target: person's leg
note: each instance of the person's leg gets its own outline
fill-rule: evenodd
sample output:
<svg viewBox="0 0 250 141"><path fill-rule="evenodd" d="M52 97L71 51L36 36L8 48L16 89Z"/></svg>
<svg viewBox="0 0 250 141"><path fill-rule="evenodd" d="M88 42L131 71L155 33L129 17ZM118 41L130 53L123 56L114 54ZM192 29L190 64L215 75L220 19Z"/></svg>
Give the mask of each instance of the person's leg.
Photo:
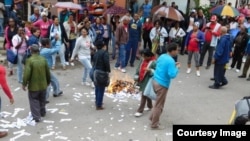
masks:
<svg viewBox="0 0 250 141"><path fill-rule="evenodd" d="M231 66L229 67L234 68L235 67L237 60L237 54L238 52L236 48L233 53Z"/></svg>
<svg viewBox="0 0 250 141"><path fill-rule="evenodd" d="M47 85L46 94L46 100L48 100L51 90L51 83L48 87Z"/></svg>
<svg viewBox="0 0 250 141"><path fill-rule="evenodd" d="M133 66L134 66L134 62L137 54L138 46L138 42L137 41L133 41L131 45L132 49L132 51L130 61L130 65Z"/></svg>
<svg viewBox="0 0 250 141"><path fill-rule="evenodd" d="M157 83L158 82L153 81L153 87L155 92L157 96L155 101L155 105L154 106L150 117L151 123L151 128L157 128L159 125L160 116L163 110L167 94L168 90L168 89L161 86Z"/></svg>
<svg viewBox="0 0 250 141"><path fill-rule="evenodd" d="M139 108L138 107L137 112L142 113L143 113L143 112L146 102L147 97L142 94Z"/></svg>
<svg viewBox="0 0 250 141"><path fill-rule="evenodd" d="M116 60L115 68L121 67L121 63L122 57L121 59L122 53L120 46L121 48L121 44L118 49L118 53L117 62Z"/></svg>
<svg viewBox="0 0 250 141"><path fill-rule="evenodd" d="M0 18L0 36L3 36L4 28L3 29L4 18Z"/></svg>
<svg viewBox="0 0 250 141"><path fill-rule="evenodd" d="M90 60L90 58L89 57L85 57L78 60L82 63L82 64L84 67L83 78L83 82L87 82L87 77L90 75L88 75L92 67Z"/></svg>
<svg viewBox="0 0 250 141"><path fill-rule="evenodd" d="M74 40L70 40L70 55L69 53L70 57L71 58L75 45L76 41L76 40L77 39L72 39Z"/></svg>
<svg viewBox="0 0 250 141"><path fill-rule="evenodd" d="M121 61L120 59L121 63L121 68L124 69L125 69L126 65L125 63L126 55L126 45L124 44L120 46L120 53L121 57L120 55Z"/></svg>
<svg viewBox="0 0 250 141"><path fill-rule="evenodd" d="M112 36L112 59L115 59L116 55L116 50L115 37L113 33Z"/></svg>
<svg viewBox="0 0 250 141"><path fill-rule="evenodd" d="M54 74L53 75L52 71L50 71L51 85L53 89L53 95L59 95L62 91L60 89L59 81L58 80Z"/></svg>
<svg viewBox="0 0 250 141"><path fill-rule="evenodd" d="M97 87L96 96L97 97L96 100L96 107L102 107L103 100L104 90L105 92L105 87L99 86L94 86Z"/></svg>
<svg viewBox="0 0 250 141"><path fill-rule="evenodd" d="M196 67L199 67L200 65L199 61L200 55L200 53L198 52L194 52L194 59Z"/></svg>
<svg viewBox="0 0 250 141"><path fill-rule="evenodd" d="M208 51L208 55L207 66L207 70L209 66L210 68L212 60L214 52L215 47L214 49L214 47L209 47Z"/></svg>
<svg viewBox="0 0 250 141"><path fill-rule="evenodd" d="M145 39L147 38L143 38L143 48L146 49L148 45L148 40Z"/></svg>
<svg viewBox="0 0 250 141"><path fill-rule="evenodd" d="M187 69L188 67L187 73L190 73L191 70L188 69L191 69L191 64L193 53L192 51L188 51L188 55L187 64Z"/></svg>
<svg viewBox="0 0 250 141"><path fill-rule="evenodd" d="M126 53L125 60L125 66L129 65L128 64L129 58L130 60L132 46L132 40L131 42L130 40L126 46L126 51L125 55Z"/></svg>
<svg viewBox="0 0 250 141"><path fill-rule="evenodd" d="M103 38L104 43L106 46L108 52L109 44L109 38Z"/></svg>
<svg viewBox="0 0 250 141"><path fill-rule="evenodd" d="M152 43L150 39L148 39L148 46L151 51L152 49Z"/></svg>
<svg viewBox="0 0 250 141"><path fill-rule="evenodd" d="M237 59L237 64L236 69L241 70L242 60L244 55L241 53L239 53Z"/></svg>
<svg viewBox="0 0 250 141"><path fill-rule="evenodd" d="M69 40L69 47L65 47L65 55L64 53L65 57L63 58L65 58L65 62L67 66L69 62L69 58L70 50L71 40Z"/></svg>
<svg viewBox="0 0 250 141"><path fill-rule="evenodd" d="M246 77L247 75L248 70L250 65L250 55L247 55L246 58L246 62L244 64L242 75L242 76Z"/></svg>
<svg viewBox="0 0 250 141"><path fill-rule="evenodd" d="M146 97L147 105L148 108L151 109L153 108L152 100L150 98Z"/></svg>
<svg viewBox="0 0 250 141"><path fill-rule="evenodd" d="M214 67L214 86L215 88L219 88L221 81L221 77L220 74L221 76L220 71L220 67L222 67L218 64L215 64Z"/></svg>
<svg viewBox="0 0 250 141"><path fill-rule="evenodd" d="M206 51L207 53L209 46L210 48L210 43L206 42L205 42L201 51L201 53L199 63L201 67L203 64L204 58L206 54Z"/></svg>
<svg viewBox="0 0 250 141"><path fill-rule="evenodd" d="M30 106L31 113L34 120L40 120L41 118L40 108L41 110L40 106L39 93L37 90L37 92L33 92L29 91L28 94Z"/></svg>
<svg viewBox="0 0 250 141"><path fill-rule="evenodd" d="M59 51L59 55L61 63L62 66L65 67L65 46L66 45L62 44L60 50ZM64 67L63 69L65 69Z"/></svg>
<svg viewBox="0 0 250 141"><path fill-rule="evenodd" d="M46 106L45 108L46 102L46 90L41 91L39 92L39 96L40 110L40 114L43 118L46 114Z"/></svg>
<svg viewBox="0 0 250 141"><path fill-rule="evenodd" d="M23 70L23 66L22 62L23 58L24 55L18 54L17 70L17 75L18 83L22 83Z"/></svg>
<svg viewBox="0 0 250 141"><path fill-rule="evenodd" d="M54 69L55 68L56 60L57 53L56 53L52 55L52 69Z"/></svg>

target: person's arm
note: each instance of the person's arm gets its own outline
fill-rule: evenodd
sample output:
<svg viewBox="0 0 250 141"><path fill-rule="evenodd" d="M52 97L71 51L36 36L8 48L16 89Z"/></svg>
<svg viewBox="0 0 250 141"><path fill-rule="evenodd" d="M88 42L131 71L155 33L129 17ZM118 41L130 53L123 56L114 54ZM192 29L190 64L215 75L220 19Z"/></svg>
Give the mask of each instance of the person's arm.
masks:
<svg viewBox="0 0 250 141"><path fill-rule="evenodd" d="M71 57L71 61L73 61L79 49L80 45L81 40L80 42L81 37L78 37L76 41L75 46L73 50L72 56Z"/></svg>
<svg viewBox="0 0 250 141"><path fill-rule="evenodd" d="M161 30L160 33L161 31L161 36L166 38L167 36L168 38L168 34L165 28L163 26Z"/></svg>
<svg viewBox="0 0 250 141"><path fill-rule="evenodd" d="M182 37L183 37L187 34L186 33L181 27L180 29L179 33L180 32L179 36Z"/></svg>
<svg viewBox="0 0 250 141"><path fill-rule="evenodd" d="M110 73L111 72L110 65L109 57L108 52L105 51L104 54L104 63L106 70L106 71Z"/></svg>
<svg viewBox="0 0 250 141"><path fill-rule="evenodd" d="M214 59L215 61L219 59L223 54L225 45L226 45L225 42L227 41L222 41L226 39L224 39L222 40L218 43L218 44L216 48L216 50L214 54Z"/></svg>
<svg viewBox="0 0 250 141"><path fill-rule="evenodd" d="M23 81L22 86L23 84L23 90L26 90L26 86L28 85L31 75L31 64L30 59L27 59L25 65L25 67L23 77Z"/></svg>
<svg viewBox="0 0 250 141"><path fill-rule="evenodd" d="M172 79L176 77L179 71L179 70L176 66L176 62L175 64L174 60L171 60L171 63L170 60L168 65L169 65L167 68L167 72L169 77Z"/></svg>
<svg viewBox="0 0 250 141"><path fill-rule="evenodd" d="M61 44L61 42L57 40L56 41L55 39L51 41L51 43L53 47L54 48L50 48L50 53L51 55L56 53L60 50Z"/></svg>
<svg viewBox="0 0 250 141"><path fill-rule="evenodd" d="M10 100L13 99L13 96L8 85L6 78L6 72L5 68L1 66L0 69L0 84L4 92Z"/></svg>
<svg viewBox="0 0 250 141"><path fill-rule="evenodd" d="M156 31L155 30L157 29L153 28L152 28L150 32L150 39L152 42L155 37L157 35L155 33Z"/></svg>
<svg viewBox="0 0 250 141"><path fill-rule="evenodd" d="M19 46L21 46L23 41L21 40L23 39L18 39L20 38L15 35L12 39L12 44L14 49L17 49L21 47Z"/></svg>
<svg viewBox="0 0 250 141"><path fill-rule="evenodd" d="M41 28L40 27L40 20L37 20L37 21L33 23L33 26Z"/></svg>

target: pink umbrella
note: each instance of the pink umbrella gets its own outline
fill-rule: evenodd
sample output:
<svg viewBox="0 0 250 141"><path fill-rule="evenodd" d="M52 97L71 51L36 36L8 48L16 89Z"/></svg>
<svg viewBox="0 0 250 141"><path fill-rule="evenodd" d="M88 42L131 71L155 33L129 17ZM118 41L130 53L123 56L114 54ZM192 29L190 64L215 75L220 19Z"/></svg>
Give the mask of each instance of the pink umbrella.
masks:
<svg viewBox="0 0 250 141"><path fill-rule="evenodd" d="M174 8L170 7L162 7L158 9L154 12L154 16L159 17L163 17L177 21L183 21L184 19L184 18L180 12Z"/></svg>
<svg viewBox="0 0 250 141"><path fill-rule="evenodd" d="M129 11L124 8L119 6L113 5L115 6L112 6L105 11L103 15L112 14L117 14L117 15L129 13L127 12Z"/></svg>
<svg viewBox="0 0 250 141"><path fill-rule="evenodd" d="M82 6L78 4L71 2L57 2L55 5L55 7L59 8L63 8L77 10L81 10L82 8Z"/></svg>

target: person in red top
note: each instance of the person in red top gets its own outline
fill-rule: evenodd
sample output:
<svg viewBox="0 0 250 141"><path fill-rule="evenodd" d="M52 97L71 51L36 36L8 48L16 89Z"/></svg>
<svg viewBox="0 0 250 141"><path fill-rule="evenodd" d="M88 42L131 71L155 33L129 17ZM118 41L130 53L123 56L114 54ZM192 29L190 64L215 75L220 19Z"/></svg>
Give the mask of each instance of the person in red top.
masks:
<svg viewBox="0 0 250 141"><path fill-rule="evenodd" d="M0 84L4 92L8 97L10 101L11 104L15 103L14 102L14 100L8 85L6 79L6 72L5 68L1 65L0 66ZM8 133L6 132L0 132L0 138L2 138L6 136L7 136ZM1 96L0 98L0 111L1 109Z"/></svg>
<svg viewBox="0 0 250 141"><path fill-rule="evenodd" d="M151 51L152 47L152 43L150 39L150 35L149 35L151 30L154 26L152 22L152 19L151 18L147 18L145 23L143 25L142 30L143 28L143 33L142 33L144 49L145 49L148 47Z"/></svg>
<svg viewBox="0 0 250 141"><path fill-rule="evenodd" d="M191 73L191 61L193 54L196 66L196 74L199 78L200 74L199 67L200 46L204 41L204 35L199 29L199 22L195 22L193 26L193 30L191 30L187 36L185 44L185 48L188 52L188 60L187 64L188 66L186 74L187 73Z"/></svg>
<svg viewBox="0 0 250 141"><path fill-rule="evenodd" d="M217 47L218 38L220 35L220 30L221 24L217 23L217 16L215 15L213 15L210 20L212 22L207 23L207 24L204 30L205 32L205 41L201 51L200 61L199 62L201 67L203 64L204 58L206 54L206 52L208 52L208 56L206 69L208 69L210 68L213 56L213 52L214 52L216 45Z"/></svg>

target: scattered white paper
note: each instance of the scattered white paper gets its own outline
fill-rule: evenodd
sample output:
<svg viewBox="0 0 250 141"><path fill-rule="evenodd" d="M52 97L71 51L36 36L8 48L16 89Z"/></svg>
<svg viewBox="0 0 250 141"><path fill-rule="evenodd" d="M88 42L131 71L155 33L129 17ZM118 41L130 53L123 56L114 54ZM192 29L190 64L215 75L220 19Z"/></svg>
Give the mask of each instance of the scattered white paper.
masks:
<svg viewBox="0 0 250 141"><path fill-rule="evenodd" d="M71 121L73 120L71 119L61 119L60 122Z"/></svg>
<svg viewBox="0 0 250 141"><path fill-rule="evenodd" d="M56 103L56 105L61 106L65 105L69 105L69 103Z"/></svg>
<svg viewBox="0 0 250 141"><path fill-rule="evenodd" d="M18 88L14 89L15 92L21 89L19 88L21 87L16 87Z"/></svg>

